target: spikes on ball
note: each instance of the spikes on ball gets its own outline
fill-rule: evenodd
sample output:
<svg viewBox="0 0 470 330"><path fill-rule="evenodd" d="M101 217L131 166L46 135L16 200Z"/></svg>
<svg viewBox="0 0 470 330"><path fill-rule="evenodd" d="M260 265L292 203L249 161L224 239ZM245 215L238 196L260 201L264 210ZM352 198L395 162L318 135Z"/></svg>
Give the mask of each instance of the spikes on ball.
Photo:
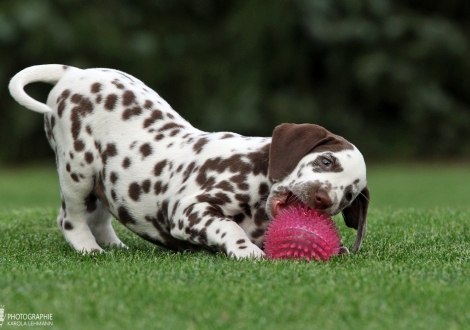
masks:
<svg viewBox="0 0 470 330"><path fill-rule="evenodd" d="M305 259L310 260L314 259L324 261L329 260L332 255L338 254L341 246L339 232L333 220L327 215L318 211L309 209L305 206L292 206L283 210L272 220L267 229L264 242L264 247L266 255L270 258L275 259Z"/></svg>

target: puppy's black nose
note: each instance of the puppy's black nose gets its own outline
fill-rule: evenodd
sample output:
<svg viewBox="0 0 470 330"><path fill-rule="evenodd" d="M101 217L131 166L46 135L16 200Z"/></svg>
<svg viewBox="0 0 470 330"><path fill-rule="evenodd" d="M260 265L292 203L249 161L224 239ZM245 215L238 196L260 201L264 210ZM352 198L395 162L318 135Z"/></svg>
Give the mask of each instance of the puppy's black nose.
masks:
<svg viewBox="0 0 470 330"><path fill-rule="evenodd" d="M314 208L318 210L324 210L331 206L333 204L332 203L326 191L322 190L318 190L314 195L314 199L313 200L314 204Z"/></svg>

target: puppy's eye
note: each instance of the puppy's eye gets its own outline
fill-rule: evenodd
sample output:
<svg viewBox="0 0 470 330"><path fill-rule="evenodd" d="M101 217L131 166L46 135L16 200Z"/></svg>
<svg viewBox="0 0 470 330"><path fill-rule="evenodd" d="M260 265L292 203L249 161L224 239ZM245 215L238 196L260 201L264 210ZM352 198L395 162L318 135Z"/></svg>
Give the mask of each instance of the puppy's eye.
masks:
<svg viewBox="0 0 470 330"><path fill-rule="evenodd" d="M345 199L349 202L352 200L353 196L351 192L349 192L345 194Z"/></svg>
<svg viewBox="0 0 470 330"><path fill-rule="evenodd" d="M332 163L329 159L325 158L322 158L321 163L322 161L322 163L325 167L329 167L333 164Z"/></svg>

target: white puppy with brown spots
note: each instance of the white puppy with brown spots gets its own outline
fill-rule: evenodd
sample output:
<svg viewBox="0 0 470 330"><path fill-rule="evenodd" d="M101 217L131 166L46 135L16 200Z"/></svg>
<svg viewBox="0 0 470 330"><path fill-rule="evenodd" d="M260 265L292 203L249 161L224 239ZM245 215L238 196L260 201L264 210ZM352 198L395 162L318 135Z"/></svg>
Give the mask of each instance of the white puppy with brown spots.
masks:
<svg viewBox="0 0 470 330"><path fill-rule="evenodd" d="M262 245L265 230L269 222L281 209L293 204L300 204L334 215L342 212L347 225L358 230L353 251L359 251L366 229L366 218L370 192L366 186L366 168L363 157L356 147L342 138L317 125L307 124L283 124L275 128L272 138L246 137L233 133L207 133L194 128L175 111L156 93L136 78L119 71L108 69L81 69L60 65L41 65L28 68L18 73L10 82L10 92L19 103L34 111L45 114L45 127L48 140L56 155L62 199L62 205L57 221L66 239L77 250L86 252L99 251L106 245L124 245L115 234L111 224L112 215L128 228L150 242L175 250L196 250L221 251L234 258L263 257ZM36 101L25 93L24 86L34 82L54 83L46 104Z"/></svg>

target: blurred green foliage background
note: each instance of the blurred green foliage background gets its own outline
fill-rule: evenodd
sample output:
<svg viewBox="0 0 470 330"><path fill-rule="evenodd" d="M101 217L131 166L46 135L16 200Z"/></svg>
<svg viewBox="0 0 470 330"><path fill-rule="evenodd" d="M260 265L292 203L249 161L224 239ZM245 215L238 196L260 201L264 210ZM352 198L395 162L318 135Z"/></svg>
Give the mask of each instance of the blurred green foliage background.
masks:
<svg viewBox="0 0 470 330"><path fill-rule="evenodd" d="M308 122L320 124L353 142L369 159L466 158L470 157L470 2L466 0L431 1L423 0L177 0L1 0L0 6L0 165L54 158L43 132L42 115L24 109L11 98L7 88L9 79L19 70L35 64L58 63L81 67L110 67L130 73L154 89L197 128L210 131L233 131L247 135L270 135L274 126L283 122ZM27 89L28 93L44 101L50 86L35 84Z"/></svg>

